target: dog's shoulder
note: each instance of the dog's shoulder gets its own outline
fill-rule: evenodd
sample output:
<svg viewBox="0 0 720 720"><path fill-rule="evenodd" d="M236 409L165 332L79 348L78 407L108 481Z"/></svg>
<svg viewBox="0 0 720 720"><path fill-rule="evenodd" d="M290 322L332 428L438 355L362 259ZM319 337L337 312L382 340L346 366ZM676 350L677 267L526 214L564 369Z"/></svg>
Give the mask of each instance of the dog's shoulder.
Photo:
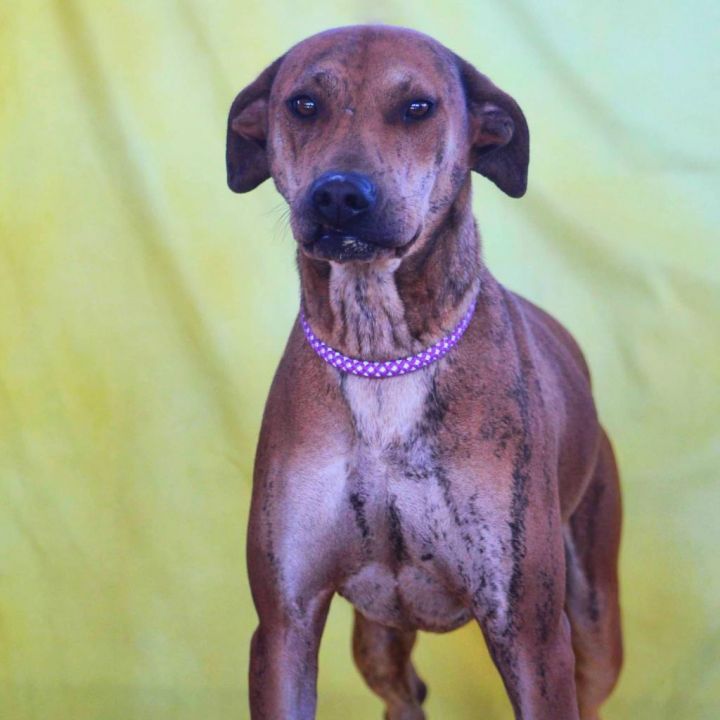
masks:
<svg viewBox="0 0 720 720"><path fill-rule="evenodd" d="M511 291L506 291L513 298L529 329L537 346L557 364L565 370L569 370L581 375L589 385L591 380L589 366L578 343L569 331L552 315L521 295Z"/></svg>
<svg viewBox="0 0 720 720"><path fill-rule="evenodd" d="M543 397L544 415L544 426L554 434L558 442L558 467L563 515L576 503L579 489L584 485L576 482L577 477L588 478L594 466L601 435L601 429L593 396L588 364L577 342L566 328L554 317L525 298L512 293L512 300L517 311L521 314L536 373L537 384Z"/></svg>

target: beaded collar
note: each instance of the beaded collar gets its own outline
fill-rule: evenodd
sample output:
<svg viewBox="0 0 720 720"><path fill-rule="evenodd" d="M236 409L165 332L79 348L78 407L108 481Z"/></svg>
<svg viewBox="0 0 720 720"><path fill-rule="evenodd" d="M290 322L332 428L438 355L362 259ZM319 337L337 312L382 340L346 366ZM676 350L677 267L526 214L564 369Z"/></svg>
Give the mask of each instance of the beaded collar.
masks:
<svg viewBox="0 0 720 720"><path fill-rule="evenodd" d="M477 302L477 296L471 304L459 323L451 333L419 353L401 358L379 362L362 360L349 357L332 348L318 338L313 332L301 308L300 314L300 322L306 338L313 350L327 363L339 370L362 377L379 379L396 377L417 371L444 357L460 340L471 321Z"/></svg>

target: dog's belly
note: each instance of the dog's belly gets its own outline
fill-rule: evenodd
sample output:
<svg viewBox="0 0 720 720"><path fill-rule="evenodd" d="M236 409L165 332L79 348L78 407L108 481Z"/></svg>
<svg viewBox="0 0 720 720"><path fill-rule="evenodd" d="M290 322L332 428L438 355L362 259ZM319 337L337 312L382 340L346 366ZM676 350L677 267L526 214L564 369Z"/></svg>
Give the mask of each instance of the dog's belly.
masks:
<svg viewBox="0 0 720 720"><path fill-rule="evenodd" d="M465 624L471 617L470 611L444 587L430 570L405 564L396 570L379 562L370 562L343 583L337 592L349 601L366 617L381 624L403 629L419 629L434 632L446 632Z"/></svg>

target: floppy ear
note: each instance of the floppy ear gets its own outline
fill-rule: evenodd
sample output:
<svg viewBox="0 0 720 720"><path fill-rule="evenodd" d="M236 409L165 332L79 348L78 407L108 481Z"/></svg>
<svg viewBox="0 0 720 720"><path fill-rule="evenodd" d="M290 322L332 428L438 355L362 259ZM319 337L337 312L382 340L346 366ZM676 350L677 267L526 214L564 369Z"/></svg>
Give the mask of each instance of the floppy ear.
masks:
<svg viewBox="0 0 720 720"><path fill-rule="evenodd" d="M261 73L257 79L239 93L232 104L228 117L226 149L227 183L234 192L242 193L250 191L270 177L270 172L266 150L269 96L273 81L283 58L279 58Z"/></svg>
<svg viewBox="0 0 720 720"><path fill-rule="evenodd" d="M461 58L457 58L461 78L466 94L471 130L471 168L494 182L499 188L512 197L521 197L526 192L529 157L529 131L524 115L514 99L494 85L490 80Z"/></svg>

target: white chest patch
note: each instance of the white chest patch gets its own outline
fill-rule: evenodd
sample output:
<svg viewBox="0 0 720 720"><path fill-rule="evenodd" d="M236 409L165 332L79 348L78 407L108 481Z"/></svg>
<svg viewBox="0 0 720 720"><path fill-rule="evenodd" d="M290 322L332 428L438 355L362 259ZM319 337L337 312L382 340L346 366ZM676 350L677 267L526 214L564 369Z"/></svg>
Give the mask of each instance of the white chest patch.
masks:
<svg viewBox="0 0 720 720"><path fill-rule="evenodd" d="M355 559L338 591L367 616L387 625L438 630L449 630L468 620L470 613L457 594L461 581L447 581L459 559L469 564L463 531L454 520L458 512L448 486L447 470L438 458L433 420L438 417L436 379L444 363L443 359L421 370L397 378L373 379L344 374L340 389L352 415L354 436L344 479L349 521L347 553ZM337 320L336 347L349 356L371 360L399 358L420 351L419 343L410 334L391 268L333 266L330 281L331 304Z"/></svg>
<svg viewBox="0 0 720 720"><path fill-rule="evenodd" d="M344 382L344 393L354 419L357 433L363 445L381 451L390 445L406 440L423 416L423 411L431 385L434 367L411 374L389 379L368 379L349 375Z"/></svg>

